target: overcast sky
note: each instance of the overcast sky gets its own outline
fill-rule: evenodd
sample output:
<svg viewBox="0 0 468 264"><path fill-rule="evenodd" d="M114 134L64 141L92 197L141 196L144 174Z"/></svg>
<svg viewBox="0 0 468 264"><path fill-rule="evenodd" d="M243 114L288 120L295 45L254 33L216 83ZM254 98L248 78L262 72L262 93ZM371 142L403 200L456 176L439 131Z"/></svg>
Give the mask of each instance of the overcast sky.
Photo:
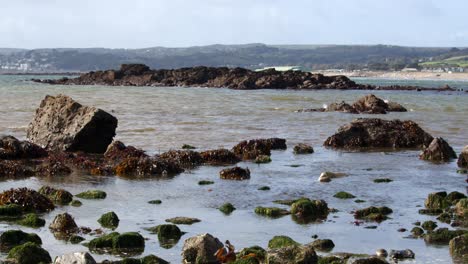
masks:
<svg viewBox="0 0 468 264"><path fill-rule="evenodd" d="M137 48L157 46L183 47L196 45L256 43L277 44L389 44L413 46L468 46L468 0L0 0L0 47L29 48L81 47Z"/></svg>

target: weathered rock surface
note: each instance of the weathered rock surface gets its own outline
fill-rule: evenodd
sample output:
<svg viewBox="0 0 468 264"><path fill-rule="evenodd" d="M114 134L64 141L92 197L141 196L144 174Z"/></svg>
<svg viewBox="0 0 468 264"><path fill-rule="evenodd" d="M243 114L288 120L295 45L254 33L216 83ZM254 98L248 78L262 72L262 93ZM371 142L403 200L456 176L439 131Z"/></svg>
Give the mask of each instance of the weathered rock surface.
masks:
<svg viewBox="0 0 468 264"><path fill-rule="evenodd" d="M30 141L51 150L70 151L81 151L91 153L104 153L115 135L115 131L117 126L117 119L113 116L103 110L92 107L83 106L69 97L64 95L59 95L55 96L46 96L36 111L35 119L28 125L27 136Z"/></svg>
<svg viewBox="0 0 468 264"><path fill-rule="evenodd" d="M49 211L54 209L55 207L53 203L50 199L34 190L24 188L12 189L0 193L0 205L16 204L22 207L23 211L28 212L36 212L41 213Z"/></svg>
<svg viewBox="0 0 468 264"><path fill-rule="evenodd" d="M186 239L182 251L182 262L189 264L201 263L212 264L216 264L219 262L214 255L216 251L224 246L218 239L209 234L204 234Z"/></svg>
<svg viewBox="0 0 468 264"><path fill-rule="evenodd" d="M160 177L178 174L184 171L179 165L179 164L174 162L162 159L158 157L153 158L147 157L143 157L139 158L129 158L125 159L117 165L114 169L116 174L120 176L133 177Z"/></svg>
<svg viewBox="0 0 468 264"><path fill-rule="evenodd" d="M468 260L468 233L464 235L458 236L450 240L449 245L450 252L452 256L457 257L461 257L465 259L466 260Z"/></svg>
<svg viewBox="0 0 468 264"><path fill-rule="evenodd" d="M460 154L457 162L458 166L458 167L463 168L468 168L468 145L466 146L465 146Z"/></svg>
<svg viewBox="0 0 468 264"><path fill-rule="evenodd" d="M54 261L54 264L96 264L96 262L92 256L87 252L76 252L78 253L73 253L60 256L56 257Z"/></svg>
<svg viewBox="0 0 468 264"><path fill-rule="evenodd" d="M337 133L330 137L324 142L324 146L328 147L344 149L357 149L380 148L391 148L395 149L402 148L422 148L429 145L434 138L422 129L413 121L385 120L374 118L359 118L346 125L340 127Z"/></svg>
<svg viewBox="0 0 468 264"><path fill-rule="evenodd" d="M423 150L419 156L421 160L426 160L438 162L446 162L451 160L457 158L456 154L451 146L442 138L438 137L439 138L434 138L433 140L428 147Z"/></svg>
<svg viewBox="0 0 468 264"><path fill-rule="evenodd" d="M63 233L67 233L69 234L74 233L78 231L78 227L74 220L72 216L67 213L63 213L57 215L49 226L50 230L54 232Z"/></svg>
<svg viewBox="0 0 468 264"><path fill-rule="evenodd" d="M25 141L21 141L12 136L2 136L0 139L0 159L31 159L43 157L47 156L47 152L41 147L35 144Z"/></svg>
<svg viewBox="0 0 468 264"><path fill-rule="evenodd" d="M267 250L267 258L266 263L273 264L294 264L298 263L309 264L316 264L318 260L317 254L312 246L306 246L295 245L289 246L279 248L271 249Z"/></svg>
<svg viewBox="0 0 468 264"><path fill-rule="evenodd" d="M239 162L241 160L232 151L225 149L218 149L214 150L210 150L204 151L200 153L205 164L214 165L222 165L235 164Z"/></svg>
<svg viewBox="0 0 468 264"><path fill-rule="evenodd" d="M132 146L126 146L123 142L119 141L113 141L107 148L104 154L104 158L109 162L116 162L123 160L127 158L134 158L147 157L147 156L144 151L136 148Z"/></svg>
<svg viewBox="0 0 468 264"><path fill-rule="evenodd" d="M233 168L229 168L221 170L220 173L220 177L221 179L234 180L245 180L250 179L250 171L248 168L234 167Z"/></svg>
<svg viewBox="0 0 468 264"><path fill-rule="evenodd" d="M162 154L158 156L163 160L177 164L182 168L192 168L198 166L199 166L203 163L203 159L200 153L190 150L170 150L170 151L162 153Z"/></svg>
<svg viewBox="0 0 468 264"><path fill-rule="evenodd" d="M325 76L321 74L315 74L307 72L295 71L280 72L273 69L257 72L242 68L212 67L207 67L201 66L168 70L164 69L158 70L150 70L148 66L141 64L123 64L119 70L94 71L83 74L79 77L71 79L67 78L45 80L33 79L33 81L50 84L71 85L85 85L140 86L192 86L215 87L225 87L233 89L352 89L385 90L444 90L453 91L454 89L448 87L439 89L435 89L412 86L400 86L396 85L383 87L379 86L357 84L345 76Z"/></svg>

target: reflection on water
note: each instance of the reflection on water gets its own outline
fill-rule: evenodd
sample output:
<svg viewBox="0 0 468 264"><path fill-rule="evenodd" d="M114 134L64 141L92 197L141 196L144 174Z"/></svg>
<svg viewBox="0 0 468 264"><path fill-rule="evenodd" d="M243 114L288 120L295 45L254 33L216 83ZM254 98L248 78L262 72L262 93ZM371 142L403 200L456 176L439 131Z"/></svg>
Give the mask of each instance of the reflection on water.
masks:
<svg viewBox="0 0 468 264"><path fill-rule="evenodd" d="M204 166L168 179L133 180L116 177L99 177L76 173L68 177L22 179L0 182L0 190L25 186L36 189L45 184L66 189L75 194L87 189L103 189L108 195L104 201L82 200L83 206L78 208L66 206L44 215L48 225L57 213L66 211L73 215L78 225L98 228L97 218L110 210L115 211L121 220L117 232L138 231L148 238L144 254L155 254L175 263L179 262L184 239L197 234L208 232L223 240L228 239L238 248L255 245L266 247L268 240L275 235L288 235L302 243L312 242L312 235L332 239L336 246L334 252L344 251L372 253L378 248L395 249L409 248L416 252L416 263L446 263L451 261L447 247L426 246L423 240L403 238L409 234L397 232L400 227L411 230L413 222L434 219L417 213L428 193L441 190L466 192L463 175L457 174L455 162L437 165L418 160L418 151L352 153L329 150L321 147L322 142L341 125L357 117L349 114L333 113L294 113L296 109L320 107L331 102L344 100L350 102L369 92L363 91L238 91L225 89L77 86L48 86L19 81L25 76L0 76L0 134L10 134L25 139L25 129L41 99L47 94L64 93L87 105L92 105L111 112L119 119L117 138L128 144L142 148L153 154L190 144L202 149L225 147L229 148L243 139L263 137L282 137L288 139L288 151L273 151L272 163L259 165L247 162L239 163L251 170L251 180L239 182L220 180L218 174L222 167ZM415 111L404 113L393 113L379 117L388 119L397 118L414 120L434 136L442 136L459 152L468 142L467 126L468 98L465 92L433 93L374 91L377 96L400 103ZM290 215L274 220L254 214L255 206L276 206L289 208L272 202L279 199L293 199L299 197L327 200L329 206L339 210L322 223L296 224ZM156 235L144 229L165 223L165 219L177 216L195 217L201 219L200 223L179 226L185 234L175 246L161 245ZM351 211L372 205L386 205L394 210L391 219L379 224L376 230L367 229L362 226L354 226ZM44 247L53 255L86 250L85 246L69 244L55 239L46 226L40 229L20 228L29 232L37 232L44 242ZM297 156L292 154L292 146L300 141L314 145L315 154ZM350 175L324 184L316 180L322 171L344 172ZM346 191L367 202L358 204L350 200L342 200L332 197L337 191ZM216 209L225 202L230 202L238 209L227 216ZM385 184L372 183L374 178L392 178L393 182ZM213 180L215 184L207 186L198 185L199 180ZM13 227L7 223L1 222L0 231ZM270 185L271 191L258 191L258 187ZM158 206L146 202L157 199L163 200ZM93 254L100 260L113 256Z"/></svg>

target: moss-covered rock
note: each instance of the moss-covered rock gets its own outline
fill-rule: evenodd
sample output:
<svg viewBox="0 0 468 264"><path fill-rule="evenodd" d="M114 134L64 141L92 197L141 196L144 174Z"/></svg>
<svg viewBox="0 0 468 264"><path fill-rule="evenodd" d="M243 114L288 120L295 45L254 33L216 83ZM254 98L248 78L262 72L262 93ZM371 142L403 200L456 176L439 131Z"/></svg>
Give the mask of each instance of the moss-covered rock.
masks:
<svg viewBox="0 0 468 264"><path fill-rule="evenodd" d="M38 244L30 242L25 243L25 244L17 246L10 250L8 254L8 259L13 259L19 264L28 264L51 263L52 261L49 253L38 245Z"/></svg>
<svg viewBox="0 0 468 264"><path fill-rule="evenodd" d="M284 209L283 209L276 207L260 207L260 206L255 208L255 213L263 216L274 217L278 217L290 214L290 212Z"/></svg>
<svg viewBox="0 0 468 264"><path fill-rule="evenodd" d="M17 224L28 227L35 228L43 227L45 224L45 220L37 216L36 214L32 213L24 216L24 218L18 221L17 220Z"/></svg>
<svg viewBox="0 0 468 264"><path fill-rule="evenodd" d="M16 204L9 204L1 206L0 207L0 219L9 218L14 218L21 217L23 213L23 210L21 206Z"/></svg>
<svg viewBox="0 0 468 264"><path fill-rule="evenodd" d="M163 202L160 200L151 200L147 202L150 204L160 204Z"/></svg>
<svg viewBox="0 0 468 264"><path fill-rule="evenodd" d="M256 190L265 191L269 191L271 188L268 186L263 186L261 187L260 187Z"/></svg>
<svg viewBox="0 0 468 264"><path fill-rule="evenodd" d="M142 258L141 259L141 264L169 264L169 262L165 260L154 255L149 255Z"/></svg>
<svg viewBox="0 0 468 264"><path fill-rule="evenodd" d="M254 161L255 163L260 164L270 163L272 161L270 156L266 155L260 155L256 157Z"/></svg>
<svg viewBox="0 0 468 264"><path fill-rule="evenodd" d="M20 230L7 230L0 235L0 249L8 249L30 242L40 245L42 244L42 240L41 239L37 234L33 233L27 233Z"/></svg>
<svg viewBox="0 0 468 264"><path fill-rule="evenodd" d="M357 199L353 201L356 203L365 203L366 201L361 199Z"/></svg>
<svg viewBox="0 0 468 264"><path fill-rule="evenodd" d="M44 186L40 188L38 192L41 194L46 196L55 203L62 205L69 204L73 199L73 195L69 192L63 189L56 189L52 187L48 186Z"/></svg>
<svg viewBox="0 0 468 264"><path fill-rule="evenodd" d="M246 248L245 248L240 251L237 256L238 259L249 259L253 258L257 261L256 263L262 262L265 260L266 256L266 250L259 246L254 246ZM253 262L255 260L250 260L250 262Z"/></svg>
<svg viewBox="0 0 468 264"><path fill-rule="evenodd" d="M193 146L188 144L183 144L181 148L183 149L190 150L196 149L197 148Z"/></svg>
<svg viewBox="0 0 468 264"><path fill-rule="evenodd" d="M219 210L225 214L230 214L235 210L237 209L230 203L226 203L222 205L219 209Z"/></svg>
<svg viewBox="0 0 468 264"><path fill-rule="evenodd" d="M461 199L456 203L455 210L456 214L460 217L464 218L468 218L468 198L463 198L465 199Z"/></svg>
<svg viewBox="0 0 468 264"><path fill-rule="evenodd" d="M279 236L275 236L270 240L268 244L268 248L272 249L285 247L292 246L297 246L301 244L297 242L288 236L281 235Z"/></svg>
<svg viewBox="0 0 468 264"><path fill-rule="evenodd" d="M436 230L428 233L424 236L424 239L427 243L432 244L443 244L447 245L451 239L464 234L468 231L460 230L450 230L447 228L440 228Z"/></svg>
<svg viewBox="0 0 468 264"><path fill-rule="evenodd" d="M439 215L444 212L443 211L442 209L421 209L417 211L419 212L417 213L425 215L430 215L434 216Z"/></svg>
<svg viewBox="0 0 468 264"><path fill-rule="evenodd" d="M74 235L70 236L70 237L68 241L72 244L78 244L85 240L86 239L78 235Z"/></svg>
<svg viewBox="0 0 468 264"><path fill-rule="evenodd" d="M323 200L311 200L306 198L302 198L294 202L291 206L291 214L298 218L307 219L319 219L326 218L329 212L328 204Z"/></svg>
<svg viewBox="0 0 468 264"><path fill-rule="evenodd" d="M372 221L380 222L385 220L388 219L387 215L392 213L393 212L390 208L385 206L381 207L376 207L372 206L370 207L358 210L355 211L354 216L357 219L361 219L365 220Z"/></svg>
<svg viewBox="0 0 468 264"><path fill-rule="evenodd" d="M273 201L274 203L279 204L291 206L293 203L297 201L297 198L296 200L290 199L285 199L283 200L277 200Z"/></svg>
<svg viewBox="0 0 468 264"><path fill-rule="evenodd" d="M120 234L116 232L111 233L94 239L89 242L88 246L90 250L111 249L117 252L130 250L131 251L143 251L145 246L145 241L143 237L139 233L135 232L129 232Z"/></svg>
<svg viewBox="0 0 468 264"><path fill-rule="evenodd" d="M71 206L78 207L82 206L82 202L78 200L72 200L70 204Z"/></svg>
<svg viewBox="0 0 468 264"><path fill-rule="evenodd" d="M334 195L335 198L344 199L350 199L355 198L355 196L349 193L344 191L341 191L339 192Z"/></svg>
<svg viewBox="0 0 468 264"><path fill-rule="evenodd" d="M386 178L376 178L378 179L374 179L373 182L376 183L389 183L393 181L392 179Z"/></svg>
<svg viewBox="0 0 468 264"><path fill-rule="evenodd" d="M83 192L76 195L78 197L84 199L105 199L107 195L104 191L98 190L89 190L84 192Z"/></svg>
<svg viewBox="0 0 468 264"><path fill-rule="evenodd" d="M250 171L248 168L234 167L233 168L229 168L221 170L219 174L221 179L232 180L246 180L250 179Z"/></svg>
<svg viewBox="0 0 468 264"><path fill-rule="evenodd" d="M272 249L267 250L267 258L266 263L273 264L299 263L317 263L318 259L317 255L313 248L309 246L292 245L292 246L283 247Z"/></svg>
<svg viewBox="0 0 468 264"><path fill-rule="evenodd" d="M118 227L120 221L116 213L114 212L110 212L103 214L98 220L102 227L113 229L114 229Z"/></svg>
<svg viewBox="0 0 468 264"><path fill-rule="evenodd" d="M328 239L318 239L309 244L311 246L316 250L318 251L322 251L327 252L332 250L335 246L335 245L332 240Z"/></svg>
<svg viewBox="0 0 468 264"><path fill-rule="evenodd" d="M176 239L180 238L183 234L177 225L171 224L161 224L163 225L154 226L156 227L147 228L148 231L158 234L158 237L164 239L172 239L176 238Z"/></svg>
<svg viewBox="0 0 468 264"><path fill-rule="evenodd" d="M414 237L420 237L424 235L424 230L422 228L418 227L413 227L415 228L412 228L411 232Z"/></svg>
<svg viewBox="0 0 468 264"><path fill-rule="evenodd" d="M425 207L431 209L444 209L450 206L450 204L445 198L447 197L447 193L445 192L437 192L433 193L430 193L425 201Z"/></svg>
<svg viewBox="0 0 468 264"><path fill-rule="evenodd" d="M175 218L166 219L165 221L170 223L177 224L190 225L201 221L200 219L188 217L173 217Z"/></svg>
<svg viewBox="0 0 468 264"><path fill-rule="evenodd" d="M455 257L461 257L465 259L468 259L468 233L463 235L452 238L449 243L450 254Z"/></svg>
<svg viewBox="0 0 468 264"><path fill-rule="evenodd" d="M467 196L461 192L453 191L448 194L445 199L451 204L453 205L455 204L461 199L467 198Z"/></svg>
<svg viewBox="0 0 468 264"><path fill-rule="evenodd" d="M436 229L437 227L437 223L433 221L429 221L431 220L423 222L421 226L424 230L428 231L432 231Z"/></svg>
<svg viewBox="0 0 468 264"><path fill-rule="evenodd" d="M452 219L452 215L449 213L445 212L441 214L437 217L437 221L438 220L443 223L450 224L450 223Z"/></svg>
<svg viewBox="0 0 468 264"><path fill-rule="evenodd" d="M197 183L200 185L209 185L214 184L214 181L204 180L202 180Z"/></svg>

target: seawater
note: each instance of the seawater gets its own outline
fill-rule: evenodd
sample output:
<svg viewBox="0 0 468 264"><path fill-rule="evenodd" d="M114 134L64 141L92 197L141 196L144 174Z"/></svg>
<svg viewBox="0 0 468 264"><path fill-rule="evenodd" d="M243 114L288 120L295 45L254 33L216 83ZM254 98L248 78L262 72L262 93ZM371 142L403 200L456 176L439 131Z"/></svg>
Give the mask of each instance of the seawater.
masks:
<svg viewBox="0 0 468 264"><path fill-rule="evenodd" d="M436 219L417 214L429 192L440 191L458 191L466 193L466 175L458 174L455 161L438 165L419 160L417 151L382 152L362 153L330 150L322 147L323 142L341 126L359 117L412 120L434 136L442 136L459 153L468 142L468 93L459 92L372 91L376 95L384 99L399 102L411 111L384 115L355 115L340 113L298 113L294 111L303 108L318 108L335 101L352 102L371 91L312 91L268 90L245 91L210 88L154 87L56 86L37 84L27 80L36 76L0 76L0 134L26 139L26 129L42 99L47 95L66 94L83 104L98 107L115 115L119 121L116 139L145 150L150 154L156 154L188 144L196 146L199 150L219 148L230 148L243 139L278 137L287 138L288 150L272 152L272 163L259 165L248 162L238 164L251 170L251 180L239 182L219 180L219 172L223 167L203 166L167 179L130 180L117 177L101 177L74 173L68 177L34 178L0 181L0 191L15 187L40 188L43 184L65 189L75 194L88 189L101 189L107 192L107 198L101 201L83 200L83 206L78 208L65 206L43 215L47 222L45 228L31 229L0 221L0 231L16 228L38 233L53 258L58 255L87 250L86 246L69 244L55 239L47 227L56 215L62 212L70 212L79 226L98 228L97 218L109 211L115 211L121 220L116 232L138 231L147 239L144 255L154 254L174 263L179 263L184 239L203 233L210 233L223 241L228 239L239 249L256 244L266 248L269 239L276 235L287 235L302 243L313 242L312 235L332 239L336 246L332 252L374 253L376 249L412 249L416 255L415 263L448 263L452 261L447 246L429 246L421 239L408 239L409 231L401 233L396 230L402 227L411 230L413 222ZM274 200L299 198L323 199L340 212L329 215L324 223L299 224L293 221L289 215L275 220L259 216L254 213L255 206L270 206L289 207L273 204ZM165 223L165 219L176 216L187 216L202 219L200 223L178 226L186 233L174 247L167 249L160 246L156 235L150 233L143 228ZM387 206L394 209L390 219L379 224L372 223L356 226L351 211L372 205ZM322 171L344 172L350 175L325 184L316 180ZM292 147L301 142L312 144L316 153L309 155L293 155ZM346 191L367 202L358 204L351 200L342 200L332 197L337 191ZM216 209L225 202L231 202L237 209L228 217ZM372 183L374 178L392 178L393 182L385 184ZM216 184L199 187L198 180L212 180ZM92 254L98 260L119 258L115 256ZM161 198L162 204L153 206L147 201ZM357 82L378 83L378 80L357 79ZM271 187L270 191L256 190L265 184ZM464 81L448 85L463 87ZM378 225L377 229L364 229L369 225ZM439 222L439 227L449 226ZM84 236L88 241L94 237ZM440 83L432 83L435 88Z"/></svg>

